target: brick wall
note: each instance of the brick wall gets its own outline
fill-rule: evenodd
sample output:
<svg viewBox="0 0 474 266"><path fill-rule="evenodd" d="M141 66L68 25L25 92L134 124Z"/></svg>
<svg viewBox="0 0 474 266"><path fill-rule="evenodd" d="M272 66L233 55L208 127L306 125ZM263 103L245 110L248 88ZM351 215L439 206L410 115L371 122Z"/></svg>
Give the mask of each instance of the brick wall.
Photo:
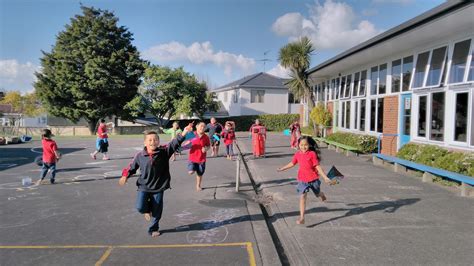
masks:
<svg viewBox="0 0 474 266"><path fill-rule="evenodd" d="M334 117L333 110L333 102L329 102L328 104L327 102L327 107L328 111L332 114L332 117ZM328 135L332 134L332 128L333 127L327 129L327 135ZM333 126L334 125L334 121L332 121Z"/></svg>
<svg viewBox="0 0 474 266"><path fill-rule="evenodd" d="M388 96L384 98L384 113L383 134L398 134L398 123L399 111L398 96ZM381 153L388 155L395 156L397 152L397 145L398 137L394 136L383 136L382 141L382 149Z"/></svg>

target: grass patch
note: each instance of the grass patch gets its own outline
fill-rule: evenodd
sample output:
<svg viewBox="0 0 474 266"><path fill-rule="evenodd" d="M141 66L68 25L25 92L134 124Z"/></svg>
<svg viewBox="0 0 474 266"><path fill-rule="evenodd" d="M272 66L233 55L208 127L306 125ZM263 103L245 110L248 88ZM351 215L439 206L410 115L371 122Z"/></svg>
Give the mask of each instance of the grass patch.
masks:
<svg viewBox="0 0 474 266"><path fill-rule="evenodd" d="M455 181L445 179L441 177L435 177L431 179L433 182L444 186L455 187L461 186L459 185L461 184Z"/></svg>

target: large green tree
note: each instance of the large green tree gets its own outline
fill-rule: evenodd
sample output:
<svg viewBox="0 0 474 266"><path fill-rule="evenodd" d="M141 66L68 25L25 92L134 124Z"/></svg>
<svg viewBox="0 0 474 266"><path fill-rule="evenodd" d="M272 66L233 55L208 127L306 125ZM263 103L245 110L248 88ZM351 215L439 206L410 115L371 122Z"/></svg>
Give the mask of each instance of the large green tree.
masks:
<svg viewBox="0 0 474 266"><path fill-rule="evenodd" d="M75 16L57 36L56 42L49 53L44 51L41 60L42 70L36 74L38 80L35 84L36 91L46 110L53 115L66 118L75 122L83 117L88 123L92 135L99 119L114 115L124 118L128 118L130 114L124 109L125 105L137 95L137 91L144 69L144 63L140 58L136 47L132 45L132 35L125 26L118 26L118 18L111 12L90 7L81 6L82 14Z"/></svg>
<svg viewBox="0 0 474 266"><path fill-rule="evenodd" d="M216 111L219 107L215 99L215 95L207 93L207 85L203 82L198 81L196 77L185 71L182 67L178 68L173 68L154 65L149 65L146 69L143 78L143 83L140 89L140 95L130 102L127 108L131 110L134 115L149 113L155 117L159 124L165 117L170 119L181 115L194 116L192 115L202 116L206 110Z"/></svg>
<svg viewBox="0 0 474 266"><path fill-rule="evenodd" d="M314 106L314 102L311 88L309 84L307 71L310 65L311 58L311 54L314 50L312 43L308 37L303 37L296 41L288 44L281 48L279 52L279 61L282 66L290 70L290 76L291 78L287 83L292 93L297 97L304 98L308 105L308 109L312 110Z"/></svg>

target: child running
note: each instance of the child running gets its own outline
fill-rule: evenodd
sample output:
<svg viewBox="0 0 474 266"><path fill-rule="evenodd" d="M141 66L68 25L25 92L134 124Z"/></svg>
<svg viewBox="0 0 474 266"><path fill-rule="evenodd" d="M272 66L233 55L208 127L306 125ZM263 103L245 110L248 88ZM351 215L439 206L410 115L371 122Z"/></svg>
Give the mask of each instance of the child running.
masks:
<svg viewBox="0 0 474 266"><path fill-rule="evenodd" d="M175 139L178 134L182 133L182 131L179 127L179 126L178 122L173 122L172 127L173 128L165 129L161 127L160 128L165 134L169 134L171 137L171 139ZM179 147L177 151L171 156L171 160L174 161L176 160L176 154L182 155L181 154L181 147Z"/></svg>
<svg viewBox="0 0 474 266"><path fill-rule="evenodd" d="M54 136L49 129L42 129L42 147L43 151L42 162L42 167L40 179L37 181L37 185L40 185L47 174L48 170L51 170L51 176L50 180L51 184L55 184L56 168L56 164L60 157L60 153L58 152L57 143L51 138Z"/></svg>
<svg viewBox="0 0 474 266"><path fill-rule="evenodd" d="M189 154L188 171L189 175L196 173L196 191L202 191L202 185L201 187L202 179L203 175L205 171L206 161L206 156L207 152L210 148L210 141L209 137L205 133L205 128L206 126L204 122L199 122L196 126L196 132L194 133L195 137L189 141L191 146Z"/></svg>
<svg viewBox="0 0 474 266"><path fill-rule="evenodd" d="M221 135L224 141L224 143L226 147L226 153L227 159L232 160L234 155L233 148L233 143L236 142L236 138L233 123L234 122L228 121L225 124L225 128Z"/></svg>
<svg viewBox="0 0 474 266"><path fill-rule="evenodd" d="M128 181L126 180L139 169L141 173L136 183L138 187L136 206L137 210L144 215L146 221L151 221L147 232L153 237L157 237L160 235L159 228L159 222L162 216L164 191L170 188L170 182L171 178L169 170L169 160L184 140L184 135L193 129L191 123L185 130L174 139L166 146L159 146L160 142L158 133L155 131L146 131L144 138L144 150L136 154L131 164L122 171L122 176L118 184L122 186Z"/></svg>
<svg viewBox="0 0 474 266"><path fill-rule="evenodd" d="M90 154L91 158L95 160L96 160L96 156L99 152L103 154L103 160L109 160L109 158L107 155L109 144L107 130L107 124L105 123L105 119L101 119L97 131L96 147L96 151Z"/></svg>
<svg viewBox="0 0 474 266"><path fill-rule="evenodd" d="M307 192L311 189L318 198L319 196L323 202L327 199L324 193L320 191L320 184L319 175L321 175L326 183L331 183L331 180L329 179L320 165L318 159L315 140L308 136L303 136L299 138L298 143L299 150L295 154L291 162L284 166L277 169L278 172L287 170L299 163L300 165L298 172L298 179L297 192L300 196L300 200L299 204L300 208L300 216L296 223L301 224L305 223L304 217L305 213L306 201Z"/></svg>

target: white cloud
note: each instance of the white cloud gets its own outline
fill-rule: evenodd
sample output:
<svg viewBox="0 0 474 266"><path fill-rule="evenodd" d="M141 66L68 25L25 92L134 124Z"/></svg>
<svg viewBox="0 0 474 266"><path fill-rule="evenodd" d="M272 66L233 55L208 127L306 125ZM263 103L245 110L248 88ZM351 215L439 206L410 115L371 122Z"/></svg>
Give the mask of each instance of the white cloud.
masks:
<svg viewBox="0 0 474 266"><path fill-rule="evenodd" d="M279 64L273 68L266 72L269 74L282 78L289 78L289 70L288 70Z"/></svg>
<svg viewBox="0 0 474 266"><path fill-rule="evenodd" d="M414 0L373 0L371 1L375 4L398 4L405 5L410 4L414 2Z"/></svg>
<svg viewBox="0 0 474 266"><path fill-rule="evenodd" d="M288 37L291 42L303 36L308 36L312 41L315 48L320 50L325 49L345 49L356 45L380 33L373 24L366 20L363 20L357 23L357 17L351 6L345 3L335 2L331 0L326 0L322 5L318 2L309 7L309 15L308 19L299 13L288 13L278 18L272 26L272 30L278 35Z"/></svg>
<svg viewBox="0 0 474 266"><path fill-rule="evenodd" d="M0 87L9 91L14 90L19 91L23 93L30 92L34 91L33 84L36 80L34 72L39 70L39 67L34 65L30 61L23 64L14 59L0 60Z"/></svg>
<svg viewBox="0 0 474 266"><path fill-rule="evenodd" d="M145 50L143 53L144 58L153 61L161 63L166 62L181 62L183 61L198 65L207 64L214 64L221 68L228 77L232 76L235 69L239 70L244 74L248 74L255 70L255 65L256 63L254 59L246 57L240 54L238 55L222 51L214 52L211 42L206 42L200 43L196 42L188 46L178 42L173 41L173 42L157 45Z"/></svg>

